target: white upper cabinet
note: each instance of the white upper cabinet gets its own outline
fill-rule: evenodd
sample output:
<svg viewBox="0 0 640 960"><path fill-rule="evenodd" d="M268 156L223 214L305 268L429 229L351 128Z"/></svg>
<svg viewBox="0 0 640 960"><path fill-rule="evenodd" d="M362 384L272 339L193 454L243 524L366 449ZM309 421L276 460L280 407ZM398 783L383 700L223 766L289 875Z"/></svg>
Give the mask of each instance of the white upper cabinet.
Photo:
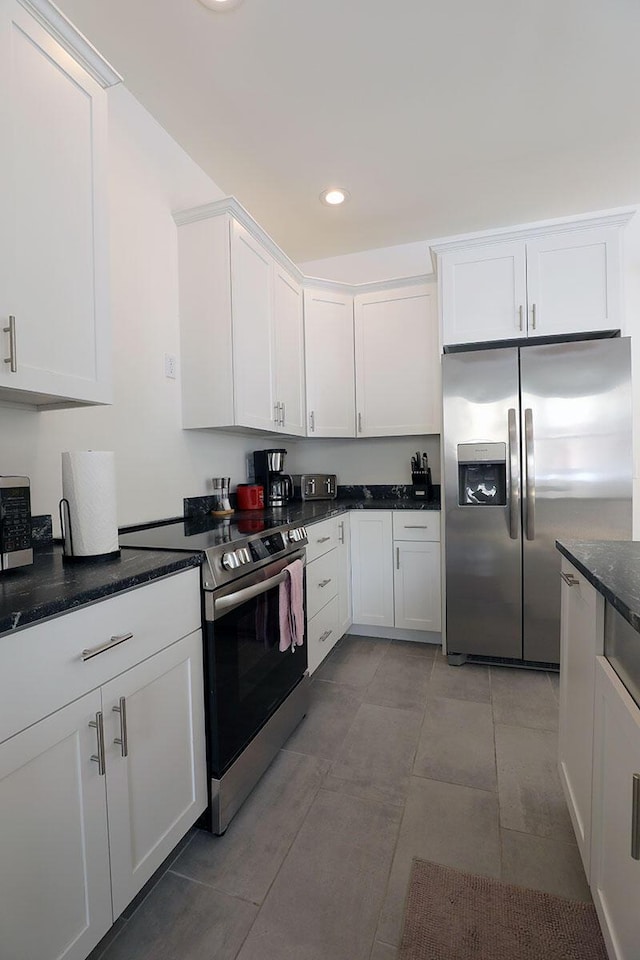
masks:
<svg viewBox="0 0 640 960"><path fill-rule="evenodd" d="M233 200L177 214L179 245L183 426L187 428L238 427L295 435L305 434L302 288L296 278L278 263L256 224L252 230L228 211L240 211L251 226L251 220Z"/></svg>
<svg viewBox="0 0 640 960"><path fill-rule="evenodd" d="M38 20L15 0L0 0L0 117L4 142L0 155L0 369L0 399L37 405L111 402L111 352L108 307L106 188L106 94L103 88L119 79L53 6L42 0L33 3ZM49 17L58 40L45 28ZM69 50L81 57L82 67Z"/></svg>
<svg viewBox="0 0 640 960"><path fill-rule="evenodd" d="M439 432L441 420L440 379L440 361L434 287L419 285L355 296L355 349L357 436L383 436L419 435Z"/></svg>
<svg viewBox="0 0 640 960"><path fill-rule="evenodd" d="M307 407L307 432L309 436L322 437L355 437L354 339L353 326L353 297L339 292L324 290L304 289L304 313Z"/></svg>
<svg viewBox="0 0 640 960"><path fill-rule="evenodd" d="M511 232L500 239L491 235L435 243L433 249L438 254L441 291L442 343L446 345L585 333L622 328L622 230L632 213L624 213Z"/></svg>

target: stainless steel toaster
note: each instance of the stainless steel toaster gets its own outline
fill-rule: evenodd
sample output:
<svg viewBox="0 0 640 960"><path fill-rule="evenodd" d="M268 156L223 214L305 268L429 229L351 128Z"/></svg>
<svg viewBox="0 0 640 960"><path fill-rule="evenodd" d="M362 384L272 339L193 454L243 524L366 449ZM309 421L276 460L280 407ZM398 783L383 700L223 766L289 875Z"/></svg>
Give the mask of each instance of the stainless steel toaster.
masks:
<svg viewBox="0 0 640 960"><path fill-rule="evenodd" d="M294 499L299 500L318 500L335 499L337 495L337 476L334 474L305 474L305 475L293 475L294 495Z"/></svg>

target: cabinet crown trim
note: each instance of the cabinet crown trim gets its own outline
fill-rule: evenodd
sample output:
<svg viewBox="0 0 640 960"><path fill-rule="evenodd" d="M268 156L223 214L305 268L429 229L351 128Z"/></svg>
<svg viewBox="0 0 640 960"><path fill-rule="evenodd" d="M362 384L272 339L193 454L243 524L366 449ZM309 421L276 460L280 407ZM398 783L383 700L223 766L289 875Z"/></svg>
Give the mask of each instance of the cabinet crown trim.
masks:
<svg viewBox="0 0 640 960"><path fill-rule="evenodd" d="M570 219L566 218L536 222L502 229L467 234L434 240L430 244L431 255L438 257L449 252L497 243L531 239L543 236L557 235L563 232L574 232L580 230L588 230L599 227L625 227L637 212L637 207L632 207L584 215Z"/></svg>
<svg viewBox="0 0 640 960"><path fill-rule="evenodd" d="M17 0L76 61L105 89L123 82L122 78L117 72L86 38L73 25L57 7L48 0Z"/></svg>
<svg viewBox="0 0 640 960"><path fill-rule="evenodd" d="M431 282L435 284L435 273L427 273L417 276L394 278L357 284L305 276L299 268L282 250L235 197L231 196L206 204L173 213L174 222L179 226L228 214L239 222L263 246L279 265L287 271L289 275L306 289L331 291L355 297L360 294L371 293L387 289L394 289Z"/></svg>

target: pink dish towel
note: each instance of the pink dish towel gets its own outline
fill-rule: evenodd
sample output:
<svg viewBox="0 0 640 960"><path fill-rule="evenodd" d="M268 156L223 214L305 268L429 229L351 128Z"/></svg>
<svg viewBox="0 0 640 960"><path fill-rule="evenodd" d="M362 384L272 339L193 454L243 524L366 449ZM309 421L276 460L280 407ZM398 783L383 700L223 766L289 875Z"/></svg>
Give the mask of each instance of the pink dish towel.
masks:
<svg viewBox="0 0 640 960"><path fill-rule="evenodd" d="M302 645L304 641L304 619L303 586L304 566L302 560L296 560L284 568L285 577L279 587L279 624L280 632L279 649L281 653L290 649L293 653L296 645Z"/></svg>

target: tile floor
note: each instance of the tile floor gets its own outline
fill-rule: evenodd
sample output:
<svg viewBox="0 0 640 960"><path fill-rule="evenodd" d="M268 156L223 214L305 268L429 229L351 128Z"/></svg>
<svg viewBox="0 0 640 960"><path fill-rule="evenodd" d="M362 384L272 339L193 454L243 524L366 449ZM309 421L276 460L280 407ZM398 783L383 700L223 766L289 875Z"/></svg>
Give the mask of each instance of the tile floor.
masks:
<svg viewBox="0 0 640 960"><path fill-rule="evenodd" d="M437 648L413 643L346 636L313 677L311 711L272 764L222 838L192 830L145 897L140 897L91 955L91 960L358 960L394 960L400 937L404 900L412 857L416 856L578 899L590 898L556 770L558 683L554 674L476 665L449 667Z"/></svg>

